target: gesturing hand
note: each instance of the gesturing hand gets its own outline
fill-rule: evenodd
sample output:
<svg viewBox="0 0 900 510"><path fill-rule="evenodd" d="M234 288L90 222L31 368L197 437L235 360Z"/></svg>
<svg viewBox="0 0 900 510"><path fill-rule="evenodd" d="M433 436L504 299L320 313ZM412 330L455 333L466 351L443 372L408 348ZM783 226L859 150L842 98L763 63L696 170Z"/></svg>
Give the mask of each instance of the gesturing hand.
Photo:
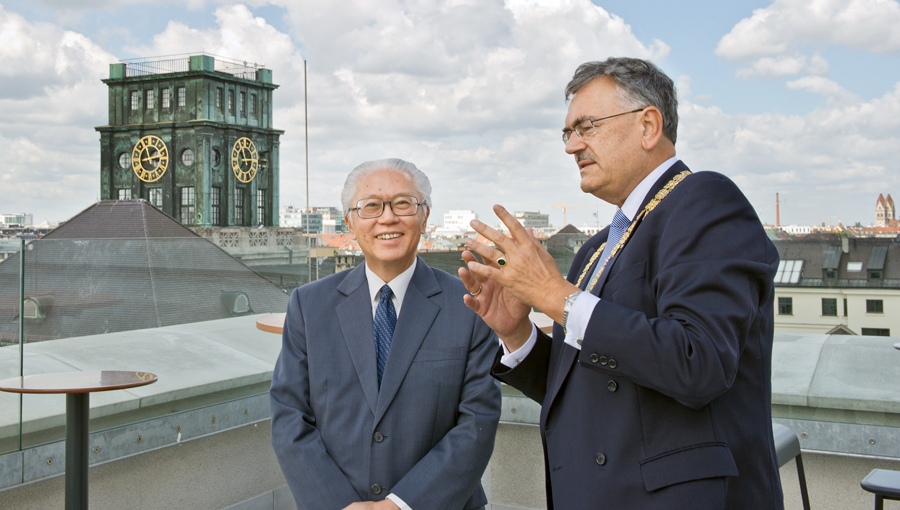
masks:
<svg viewBox="0 0 900 510"><path fill-rule="evenodd" d="M466 243L469 249L479 254L489 264L481 264L474 260L467 260L467 266L477 280L486 283L490 281L499 284L513 297L526 306L537 308L559 324L562 320L565 297L577 291L577 287L566 281L561 275L554 259L533 235L531 231L525 229L506 209L499 205L494 205L494 212L509 229L512 239L475 219L471 223L473 228L496 245L496 249L468 239ZM502 256L506 263L501 267L496 263ZM472 292L477 290L467 284L467 288ZM504 297L500 302L508 302L508 298ZM475 310L484 318L486 314ZM481 291L495 290L492 288Z"/></svg>
<svg viewBox="0 0 900 510"><path fill-rule="evenodd" d="M527 318L532 308L523 303L495 281L489 280L480 281L476 278L465 268L459 268L458 273L470 294L464 297L465 304L482 318L485 322L504 342L510 351L514 351L526 341L531 332L531 321ZM467 265L471 263L478 263L476 258L472 252L466 251L461 254ZM485 261L497 267L495 262Z"/></svg>

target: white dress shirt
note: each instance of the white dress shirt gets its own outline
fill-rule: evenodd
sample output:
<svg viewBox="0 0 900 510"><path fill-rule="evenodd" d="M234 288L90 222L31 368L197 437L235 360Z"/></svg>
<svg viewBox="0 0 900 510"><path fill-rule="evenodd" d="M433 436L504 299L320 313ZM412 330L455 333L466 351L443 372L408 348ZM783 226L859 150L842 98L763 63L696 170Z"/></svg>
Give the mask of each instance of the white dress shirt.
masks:
<svg viewBox="0 0 900 510"><path fill-rule="evenodd" d="M579 350L581 346L576 342L583 338L594 309L600 298L588 292L582 292L573 304L567 317L565 343ZM679 160L674 156L657 167L640 182L629 195L621 208L622 213L632 222L637 215L640 207L650 190L663 174L667 171ZM501 356L501 363L508 367L513 368L530 353L536 343L537 333L536 327L532 324L532 334L523 346L510 354L501 340L505 356ZM603 261L598 260L595 264L602 265Z"/></svg>
<svg viewBox="0 0 900 510"><path fill-rule="evenodd" d="M392 295L391 299L395 309L398 319L402 303L417 264L417 256L410 267L405 270L389 282L385 282L369 268L367 263L365 267L370 296L370 303L372 307L373 318L374 318L380 299L380 290L385 284L389 285L392 291ZM391 492L386 497L398 506L402 510L413 510L403 500Z"/></svg>

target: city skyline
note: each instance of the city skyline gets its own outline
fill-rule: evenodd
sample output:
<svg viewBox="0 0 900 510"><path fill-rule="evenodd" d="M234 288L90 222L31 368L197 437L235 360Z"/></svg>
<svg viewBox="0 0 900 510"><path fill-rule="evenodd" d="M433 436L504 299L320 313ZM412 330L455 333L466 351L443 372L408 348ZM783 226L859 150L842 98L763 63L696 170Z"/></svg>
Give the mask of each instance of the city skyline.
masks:
<svg viewBox="0 0 900 510"><path fill-rule="evenodd" d="M900 179L892 158L900 133L900 38L892 32L900 21L900 5L894 0L737 1L724 4L705 0L678 7L662 2L539 0L420 2L382 1L336 6L305 2L251 0L242 2L192 0L186 4L129 0L98 0L76 8L60 0L0 0L0 52L7 64L0 73L0 151L6 156L0 175L0 209L5 213L33 213L35 222L65 220L88 207L99 195L100 147L94 127L106 124L108 66L122 59L203 52L256 62L273 70L275 127L283 130L280 204L305 206L303 123L303 58L309 60L310 204L336 204L346 173L364 160L395 156L414 162L430 176L434 187L433 225L450 209L472 209L487 223L496 223L490 206L497 201L511 210L540 210L562 227L562 211L550 206L601 205L566 211L571 225L607 223L615 208L579 191L576 166L558 139L565 108L562 90L578 63L622 54L656 61L676 82L680 96L678 154L694 170L716 170L734 179L750 199L764 223L775 223L775 192L782 196L781 223L819 225L821 217L840 217L845 225L873 223L878 193L896 193Z"/></svg>

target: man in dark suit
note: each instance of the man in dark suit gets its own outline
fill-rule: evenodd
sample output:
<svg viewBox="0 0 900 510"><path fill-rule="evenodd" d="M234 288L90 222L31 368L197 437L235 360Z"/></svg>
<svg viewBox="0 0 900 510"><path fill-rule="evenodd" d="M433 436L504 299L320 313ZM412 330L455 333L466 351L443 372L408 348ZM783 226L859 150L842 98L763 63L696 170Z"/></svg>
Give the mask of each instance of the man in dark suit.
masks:
<svg viewBox="0 0 900 510"><path fill-rule="evenodd" d="M288 305L281 352L274 371L271 388L272 444L299 509L317 510L467 510L484 508L487 501L479 480L491 456L500 410L499 383L489 375L498 340L485 323L462 303L466 289L458 278L428 267L416 254L429 215L431 186L426 176L410 163L397 159L365 162L350 173L341 196L346 222L366 257L365 264L295 289Z"/></svg>
<svg viewBox="0 0 900 510"><path fill-rule="evenodd" d="M565 93L570 102L562 136L568 153L576 157L583 191L618 206L612 224L589 240L577 253L567 279L561 277L552 258L506 210L497 205L494 210L511 231L512 240L474 220L473 227L497 245L470 244L487 265L478 263L470 252L465 257L472 275L460 270L467 288L478 296L465 296L467 305L482 316L504 342L493 369L496 376L542 404L540 424L545 455L548 507L557 510L607 509L772 510L784 507L771 429L771 356L773 336L773 277L779 258L749 202L727 177L710 171L693 174L675 156L677 102L673 82L651 63L625 57L580 65ZM556 321L552 339L537 330L526 317L532 305Z"/></svg>

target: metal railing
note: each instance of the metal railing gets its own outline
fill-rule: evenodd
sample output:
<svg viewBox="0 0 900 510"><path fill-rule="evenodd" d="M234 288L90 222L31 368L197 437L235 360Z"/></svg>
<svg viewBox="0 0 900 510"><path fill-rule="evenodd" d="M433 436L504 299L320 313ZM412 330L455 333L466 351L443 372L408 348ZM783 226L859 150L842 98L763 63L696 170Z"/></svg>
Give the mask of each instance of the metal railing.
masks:
<svg viewBox="0 0 900 510"><path fill-rule="evenodd" d="M121 61L126 65L126 77L134 77L174 73L190 71L190 56L186 57L161 59L157 58L128 60ZM214 57L214 71L224 73L242 79L257 81L257 70L264 68L263 64L252 63L219 57Z"/></svg>

